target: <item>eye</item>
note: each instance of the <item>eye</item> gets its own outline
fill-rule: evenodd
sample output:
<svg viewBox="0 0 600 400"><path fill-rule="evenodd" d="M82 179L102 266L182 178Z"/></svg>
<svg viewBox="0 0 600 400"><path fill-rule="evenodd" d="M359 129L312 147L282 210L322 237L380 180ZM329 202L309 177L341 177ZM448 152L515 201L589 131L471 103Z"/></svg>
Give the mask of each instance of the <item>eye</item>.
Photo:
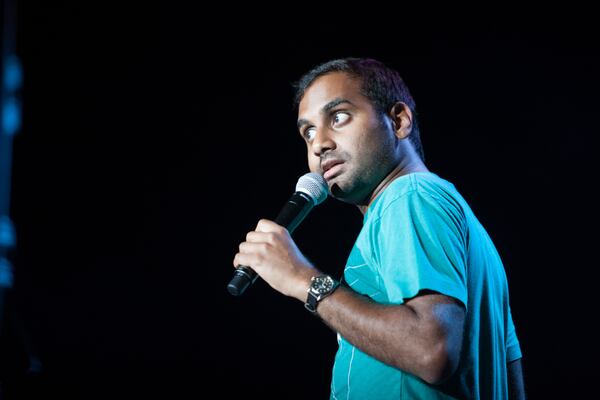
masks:
<svg viewBox="0 0 600 400"><path fill-rule="evenodd" d="M350 117L350 116L348 113L344 112L336 112L333 117L333 124L334 126L342 124L346 122Z"/></svg>
<svg viewBox="0 0 600 400"><path fill-rule="evenodd" d="M304 135L303 133L305 139L310 142L311 141L314 139L316 133L316 129L313 127L309 127L304 131Z"/></svg>

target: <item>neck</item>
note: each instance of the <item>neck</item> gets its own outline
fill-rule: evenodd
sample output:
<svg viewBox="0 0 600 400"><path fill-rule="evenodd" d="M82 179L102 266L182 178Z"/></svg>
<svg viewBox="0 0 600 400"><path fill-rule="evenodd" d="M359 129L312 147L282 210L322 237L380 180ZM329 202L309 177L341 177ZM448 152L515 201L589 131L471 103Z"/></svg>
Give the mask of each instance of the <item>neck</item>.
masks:
<svg viewBox="0 0 600 400"><path fill-rule="evenodd" d="M384 178L373 191L366 204L356 205L364 216L369 207L373 202L395 179L408 174L418 172L427 172L429 171L419 157L407 160L403 160L396 165Z"/></svg>

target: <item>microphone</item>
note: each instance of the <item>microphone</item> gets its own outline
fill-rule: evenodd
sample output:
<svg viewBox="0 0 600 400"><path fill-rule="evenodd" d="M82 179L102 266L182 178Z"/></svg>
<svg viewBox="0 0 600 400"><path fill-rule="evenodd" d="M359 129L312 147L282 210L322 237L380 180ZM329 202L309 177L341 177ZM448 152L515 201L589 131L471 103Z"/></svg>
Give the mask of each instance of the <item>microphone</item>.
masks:
<svg viewBox="0 0 600 400"><path fill-rule="evenodd" d="M312 209L315 206L321 203L327 198L328 188L325 179L320 175L316 173L308 173L300 177L296 185L296 190L278 214L274 222L286 228L290 235L304 219ZM233 277L227 287L228 292L236 297L242 295L247 288L256 281L258 274L249 267L244 266L237 267Z"/></svg>

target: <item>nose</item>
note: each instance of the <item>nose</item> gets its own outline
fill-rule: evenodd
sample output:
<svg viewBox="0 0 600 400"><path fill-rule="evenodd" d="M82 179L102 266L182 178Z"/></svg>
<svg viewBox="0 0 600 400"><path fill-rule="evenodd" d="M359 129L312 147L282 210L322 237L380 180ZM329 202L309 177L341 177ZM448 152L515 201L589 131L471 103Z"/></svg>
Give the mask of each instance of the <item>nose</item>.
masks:
<svg viewBox="0 0 600 400"><path fill-rule="evenodd" d="M329 151L335 149L336 145L333 139L327 129L318 129L313 140L312 146L313 152L315 156L320 157Z"/></svg>

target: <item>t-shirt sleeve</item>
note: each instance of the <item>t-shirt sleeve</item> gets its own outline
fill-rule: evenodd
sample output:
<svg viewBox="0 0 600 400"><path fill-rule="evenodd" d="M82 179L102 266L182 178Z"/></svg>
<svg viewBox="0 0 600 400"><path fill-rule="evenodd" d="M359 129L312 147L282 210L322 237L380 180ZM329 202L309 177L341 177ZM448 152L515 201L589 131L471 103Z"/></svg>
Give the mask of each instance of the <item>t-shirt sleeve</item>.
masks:
<svg viewBox="0 0 600 400"><path fill-rule="evenodd" d="M462 302L466 310L467 304L466 261L466 223L464 213L458 205L442 198L417 191L412 191L401 196L393 201L382 211L378 220L372 226L371 236L372 244L377 250L376 261L382 278L381 283L387 294L390 303L399 304L415 296L422 290L431 290L454 298Z"/></svg>
<svg viewBox="0 0 600 400"><path fill-rule="evenodd" d="M516 360L522 358L522 353L520 348L520 344L517 337L516 332L515 326L513 322L512 315L509 306L508 311L507 336L506 348L507 354L507 362L515 361Z"/></svg>

